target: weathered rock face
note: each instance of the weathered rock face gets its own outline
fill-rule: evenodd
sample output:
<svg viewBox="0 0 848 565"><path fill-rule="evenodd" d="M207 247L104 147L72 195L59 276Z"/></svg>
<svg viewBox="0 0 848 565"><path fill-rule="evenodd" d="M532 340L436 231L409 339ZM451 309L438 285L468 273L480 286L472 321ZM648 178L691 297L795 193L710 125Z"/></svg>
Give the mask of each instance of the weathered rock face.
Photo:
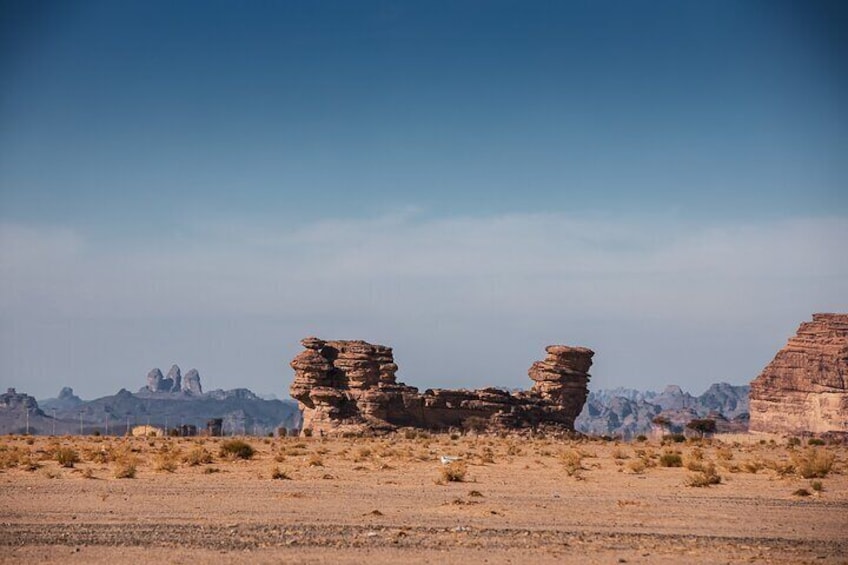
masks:
<svg viewBox="0 0 848 565"><path fill-rule="evenodd" d="M162 374L160 369L154 368L148 373L147 378L147 388L152 392L156 392L164 390L163 384L164 378Z"/></svg>
<svg viewBox="0 0 848 565"><path fill-rule="evenodd" d="M290 389L291 396L298 400L303 414L303 430L318 434L391 430L403 426L437 429L475 425L485 425L492 428L515 428L549 426L570 430L586 399L592 351L586 348L549 345L547 359L534 363L528 373L535 383L531 390L514 393L492 388L471 391L436 389L419 393L418 389L396 381L397 368L391 348L362 341L326 341L311 337L300 341L305 348L291 363L296 375Z"/></svg>
<svg viewBox="0 0 848 565"><path fill-rule="evenodd" d="M184 375L183 391L186 392L197 395L203 394L199 373L196 369L191 369Z"/></svg>
<svg viewBox="0 0 848 565"><path fill-rule="evenodd" d="M803 322L796 333L751 384L750 401L750 431L800 433L848 432L848 314L814 314L812 322Z"/></svg>
<svg viewBox="0 0 848 565"><path fill-rule="evenodd" d="M171 385L169 391L172 392L178 392L181 390L182 382L182 378L181 371L178 365L174 364L169 371L167 376L165 380L166 384L169 380Z"/></svg>
<svg viewBox="0 0 848 565"><path fill-rule="evenodd" d="M202 395L202 390L199 373L196 369L192 369L187 372L185 376L181 376L181 371L178 365L174 364L169 371L167 377L163 376L160 368L155 368L150 371L147 376L147 385L138 391L141 393L186 393L196 395Z"/></svg>

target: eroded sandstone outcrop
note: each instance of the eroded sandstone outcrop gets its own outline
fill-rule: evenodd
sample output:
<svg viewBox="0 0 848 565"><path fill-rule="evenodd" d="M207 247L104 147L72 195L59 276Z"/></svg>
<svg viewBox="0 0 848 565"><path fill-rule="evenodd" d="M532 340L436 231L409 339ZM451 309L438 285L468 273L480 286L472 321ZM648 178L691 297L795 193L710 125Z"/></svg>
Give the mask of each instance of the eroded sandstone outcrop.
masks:
<svg viewBox="0 0 848 565"><path fill-rule="evenodd" d="M848 432L848 314L829 314L813 314L813 321L802 323L797 332L751 384L750 401L750 431L796 433Z"/></svg>
<svg viewBox="0 0 848 565"><path fill-rule="evenodd" d="M534 384L529 391L509 392L494 388L475 390L430 389L420 394L417 388L396 382L397 367L390 347L359 341L326 341L311 337L300 341L305 348L291 363L296 375L290 389L291 396L297 400L303 413L303 429L315 434L375 431L385 431L407 426L438 430L472 425L500 429L552 426L564 430L573 430L574 421L585 403L593 352L587 348L556 345L547 347L547 358L533 364L528 373Z"/></svg>

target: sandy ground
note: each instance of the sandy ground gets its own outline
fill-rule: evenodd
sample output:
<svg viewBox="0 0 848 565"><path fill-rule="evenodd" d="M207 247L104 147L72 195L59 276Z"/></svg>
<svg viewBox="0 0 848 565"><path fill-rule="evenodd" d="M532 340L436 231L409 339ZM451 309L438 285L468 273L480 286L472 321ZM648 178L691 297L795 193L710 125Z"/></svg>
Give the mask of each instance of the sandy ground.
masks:
<svg viewBox="0 0 848 565"><path fill-rule="evenodd" d="M818 455L833 460L824 479L800 478L801 458L811 456L813 448L776 443L721 441L661 445L658 441L627 443L438 435L409 439L402 435L379 439L244 438L258 451L251 460L230 460L219 455L223 439L23 438L0 438L0 561L55 563L193 563L240 562L263 563L464 562L513 563L848 563L848 447L817 447ZM722 482L705 488L686 485L712 462ZM447 481L440 455L462 457L455 474L462 481ZM57 463L58 448L72 449L81 459L70 468ZM683 467L662 467L661 455L676 452L682 457ZM205 448L213 462L194 465L185 459ZM136 465L135 478L114 477L127 463ZM811 496L792 494L804 488Z"/></svg>

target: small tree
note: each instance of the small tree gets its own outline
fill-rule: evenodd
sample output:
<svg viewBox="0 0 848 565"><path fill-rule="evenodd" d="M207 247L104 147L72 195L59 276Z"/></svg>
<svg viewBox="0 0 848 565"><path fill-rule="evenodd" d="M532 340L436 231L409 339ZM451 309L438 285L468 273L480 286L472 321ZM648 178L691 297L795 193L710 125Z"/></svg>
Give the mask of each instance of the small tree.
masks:
<svg viewBox="0 0 848 565"><path fill-rule="evenodd" d="M716 421L713 419L694 419L685 425L687 428L692 430L698 432L701 438L708 434L713 434L716 430Z"/></svg>

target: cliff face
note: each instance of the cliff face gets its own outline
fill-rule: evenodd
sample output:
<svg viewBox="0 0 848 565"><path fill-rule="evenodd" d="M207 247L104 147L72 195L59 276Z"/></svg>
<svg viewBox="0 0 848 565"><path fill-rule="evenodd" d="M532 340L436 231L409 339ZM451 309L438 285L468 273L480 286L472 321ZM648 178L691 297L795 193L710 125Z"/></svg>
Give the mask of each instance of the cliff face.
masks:
<svg viewBox="0 0 848 565"><path fill-rule="evenodd" d="M585 348L561 346L548 346L546 359L533 364L528 374L535 383L531 390L512 393L493 388L477 390L458 390L432 389L420 394L417 388L396 382L397 369L391 348L362 341L326 341L315 338L306 338L301 342L305 349L290 363L296 375L290 389L291 396L297 399L303 412L303 429L315 434L375 431L386 431L405 426L433 429L443 429L473 425L499 429L550 426L565 430L573 430L574 421L586 400L592 351Z"/></svg>
<svg viewBox="0 0 848 565"><path fill-rule="evenodd" d="M797 332L751 384L750 403L750 431L794 433L848 432L848 314L813 314L813 321L802 323Z"/></svg>

